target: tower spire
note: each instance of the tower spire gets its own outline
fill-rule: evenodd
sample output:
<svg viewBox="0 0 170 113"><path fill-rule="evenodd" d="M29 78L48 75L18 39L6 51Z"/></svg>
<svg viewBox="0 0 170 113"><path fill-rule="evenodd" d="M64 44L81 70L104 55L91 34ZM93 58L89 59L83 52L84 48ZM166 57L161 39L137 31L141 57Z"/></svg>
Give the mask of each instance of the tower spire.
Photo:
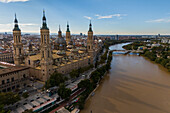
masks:
<svg viewBox="0 0 170 113"><path fill-rule="evenodd" d="M45 10L43 8L43 16L45 16Z"/></svg>
<svg viewBox="0 0 170 113"><path fill-rule="evenodd" d="M17 17L16 16L16 12L15 14L15 18L14 23L18 23Z"/></svg>
<svg viewBox="0 0 170 113"><path fill-rule="evenodd" d="M61 32L61 29L59 24L59 32Z"/></svg>
<svg viewBox="0 0 170 113"><path fill-rule="evenodd" d="M45 14L45 10L43 8L43 15L42 22L43 20L42 29L48 29L47 26Z"/></svg>
<svg viewBox="0 0 170 113"><path fill-rule="evenodd" d="M89 30L91 33L92 31L92 26L91 21L90 19Z"/></svg>
<svg viewBox="0 0 170 113"><path fill-rule="evenodd" d="M14 29L12 30L15 30L16 32L16 30L20 31L18 24L18 22L17 17L15 12L15 17L14 22L15 26L14 24Z"/></svg>
<svg viewBox="0 0 170 113"><path fill-rule="evenodd" d="M70 32L69 28L69 24L67 20L67 32Z"/></svg>
<svg viewBox="0 0 170 113"><path fill-rule="evenodd" d="M62 34L61 29L59 24L59 26L58 37L61 38L62 36Z"/></svg>

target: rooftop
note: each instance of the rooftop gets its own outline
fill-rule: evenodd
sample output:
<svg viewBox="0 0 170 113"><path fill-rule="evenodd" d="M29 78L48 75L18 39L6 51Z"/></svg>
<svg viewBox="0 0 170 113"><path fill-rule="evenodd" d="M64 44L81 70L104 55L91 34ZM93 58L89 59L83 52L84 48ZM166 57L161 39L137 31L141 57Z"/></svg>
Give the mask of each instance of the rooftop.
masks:
<svg viewBox="0 0 170 113"><path fill-rule="evenodd" d="M36 54L38 55L34 55L30 56L30 59L34 61L37 60L41 60L41 54Z"/></svg>
<svg viewBox="0 0 170 113"><path fill-rule="evenodd" d="M2 75L11 73L23 70L30 68L29 67L15 66L8 68L0 69L0 77Z"/></svg>

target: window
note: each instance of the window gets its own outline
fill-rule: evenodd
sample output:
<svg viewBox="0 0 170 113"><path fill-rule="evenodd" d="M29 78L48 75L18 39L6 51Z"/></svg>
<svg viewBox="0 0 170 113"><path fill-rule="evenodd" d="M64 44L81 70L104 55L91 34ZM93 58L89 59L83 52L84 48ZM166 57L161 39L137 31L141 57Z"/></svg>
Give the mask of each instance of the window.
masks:
<svg viewBox="0 0 170 113"><path fill-rule="evenodd" d="M19 53L21 56L21 48L19 48Z"/></svg>
<svg viewBox="0 0 170 113"><path fill-rule="evenodd" d="M44 51L42 51L42 58L44 58Z"/></svg>
<svg viewBox="0 0 170 113"><path fill-rule="evenodd" d="M20 43L20 37L18 35L18 40Z"/></svg>
<svg viewBox="0 0 170 113"><path fill-rule="evenodd" d="M12 88L7 88L7 91L10 91L11 89Z"/></svg>
<svg viewBox="0 0 170 113"><path fill-rule="evenodd" d="M11 79L12 83L14 81L14 77L12 77Z"/></svg>
<svg viewBox="0 0 170 113"><path fill-rule="evenodd" d="M12 89L13 91L15 88L15 86L13 86Z"/></svg>
<svg viewBox="0 0 170 113"><path fill-rule="evenodd" d="M46 36L44 34L44 42L46 45Z"/></svg>
<svg viewBox="0 0 170 113"><path fill-rule="evenodd" d="M2 80L2 85L5 84L5 80Z"/></svg>
<svg viewBox="0 0 170 113"><path fill-rule="evenodd" d="M50 57L50 53L48 49L48 57Z"/></svg>
<svg viewBox="0 0 170 113"><path fill-rule="evenodd" d="M11 80L7 79L7 83L11 82L9 81Z"/></svg>
<svg viewBox="0 0 170 113"><path fill-rule="evenodd" d="M23 78L26 78L26 75L24 73Z"/></svg>
<svg viewBox="0 0 170 113"><path fill-rule="evenodd" d="M28 60L28 64L30 65L30 60Z"/></svg>
<svg viewBox="0 0 170 113"><path fill-rule="evenodd" d="M6 92L6 89L3 89L2 92Z"/></svg>

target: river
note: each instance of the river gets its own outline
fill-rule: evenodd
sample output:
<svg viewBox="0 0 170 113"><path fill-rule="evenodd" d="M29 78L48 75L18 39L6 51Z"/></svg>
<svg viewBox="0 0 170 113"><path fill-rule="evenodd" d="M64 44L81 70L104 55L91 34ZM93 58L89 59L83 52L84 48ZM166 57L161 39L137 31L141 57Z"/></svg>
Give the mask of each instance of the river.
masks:
<svg viewBox="0 0 170 113"><path fill-rule="evenodd" d="M111 65L111 69L109 73L105 76L97 90L95 91L95 95L86 101L85 108L80 112L83 113L91 113L91 109L93 113L170 113L170 73L160 65L156 64L141 56L133 55L113 55L113 59ZM116 50L114 49L120 50L124 44L120 44L109 47L112 50Z"/></svg>

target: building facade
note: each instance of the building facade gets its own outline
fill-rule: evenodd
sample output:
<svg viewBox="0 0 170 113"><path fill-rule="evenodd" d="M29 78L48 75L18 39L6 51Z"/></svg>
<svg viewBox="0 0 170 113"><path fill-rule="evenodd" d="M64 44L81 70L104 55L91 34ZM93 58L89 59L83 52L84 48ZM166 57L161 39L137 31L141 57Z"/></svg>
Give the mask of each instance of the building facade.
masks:
<svg viewBox="0 0 170 113"><path fill-rule="evenodd" d="M28 82L29 72L29 67L18 66L5 64L1 62L0 63L0 68L1 66L0 73L0 92L3 92L14 91L18 89L20 89L26 87L26 85L27 85L29 81Z"/></svg>
<svg viewBox="0 0 170 113"><path fill-rule="evenodd" d="M14 62L16 65L29 67L29 76L37 78L42 81L44 81L48 80L51 74L56 71L63 74L69 74L73 69L77 69L88 66L95 63L94 62L95 58L101 47L100 48L98 42L94 41L92 27L91 21L90 24L88 33L87 44L87 48L85 47L76 47L75 43L72 41L69 26L67 23L66 37L66 41L62 35L62 33L61 29L59 26L58 37L54 42L54 43L50 42L50 33L46 20L45 13L43 10L42 26L40 30L41 37L40 52L35 54L25 56L23 52L23 47L21 39L21 31L19 28L17 20L15 16L15 26L13 31L14 45ZM52 50L52 44L54 48Z"/></svg>
<svg viewBox="0 0 170 113"><path fill-rule="evenodd" d="M13 53L11 52L7 52L9 53L0 53L0 61L3 62L13 63L14 61L13 57Z"/></svg>

